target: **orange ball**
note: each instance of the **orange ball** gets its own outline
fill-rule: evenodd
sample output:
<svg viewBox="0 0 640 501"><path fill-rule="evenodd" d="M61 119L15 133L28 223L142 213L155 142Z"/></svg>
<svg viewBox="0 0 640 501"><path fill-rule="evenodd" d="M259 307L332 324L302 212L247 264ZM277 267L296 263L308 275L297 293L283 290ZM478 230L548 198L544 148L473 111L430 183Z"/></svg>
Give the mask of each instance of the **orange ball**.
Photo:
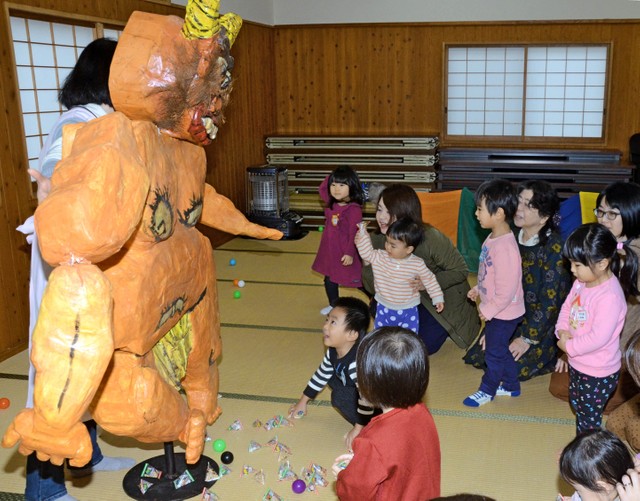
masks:
<svg viewBox="0 0 640 501"><path fill-rule="evenodd" d="M10 404L10 400L7 398L0 398L0 409L5 409L9 408Z"/></svg>
<svg viewBox="0 0 640 501"><path fill-rule="evenodd" d="M233 282L234 286L238 286L239 281L238 279L234 279Z"/></svg>

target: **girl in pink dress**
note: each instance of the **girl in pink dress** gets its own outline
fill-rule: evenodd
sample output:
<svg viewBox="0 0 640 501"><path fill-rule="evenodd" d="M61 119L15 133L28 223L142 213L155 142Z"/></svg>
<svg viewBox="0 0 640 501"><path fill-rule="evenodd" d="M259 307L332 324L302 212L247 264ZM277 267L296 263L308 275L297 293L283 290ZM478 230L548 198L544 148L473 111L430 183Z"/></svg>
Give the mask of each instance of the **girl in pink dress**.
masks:
<svg viewBox="0 0 640 501"><path fill-rule="evenodd" d="M319 193L326 206L324 211L325 217L325 224L320 244L316 258L312 266L313 270L325 276L324 283L329 305L321 310L322 315L328 314L334 302L339 296L339 286L358 288L362 287L361 276L362 264L355 246L354 239L358 228L357 224L362 221L362 206L364 199L364 194L360 181L356 172L348 166L339 166L322 182L319 188Z"/></svg>

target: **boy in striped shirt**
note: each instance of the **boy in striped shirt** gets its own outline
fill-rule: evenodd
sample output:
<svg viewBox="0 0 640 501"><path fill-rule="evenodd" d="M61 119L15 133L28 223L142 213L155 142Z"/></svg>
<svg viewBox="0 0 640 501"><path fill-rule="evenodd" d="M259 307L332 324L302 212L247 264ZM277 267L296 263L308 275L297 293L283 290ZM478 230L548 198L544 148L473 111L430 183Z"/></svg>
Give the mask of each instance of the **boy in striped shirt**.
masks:
<svg viewBox="0 0 640 501"><path fill-rule="evenodd" d="M419 245L424 237L424 230L422 226L406 218L395 221L390 225L386 235L385 250L373 250L370 236L366 230L366 225L362 222L355 238L356 247L362 259L372 266L377 305L374 327L397 326L409 329L417 333L419 324L418 309L420 302L420 292L413 284L414 279L419 278L430 297L439 314L444 308L444 296L434 274L428 269L423 260L413 254L414 249Z"/></svg>
<svg viewBox="0 0 640 501"><path fill-rule="evenodd" d="M368 305L356 297L339 297L334 303L333 307L327 316L323 329L323 340L327 350L321 364L309 381L298 403L289 407L289 416L300 418L306 415L308 402L313 399L328 385L332 389L331 400L333 406L353 427L345 436L345 444L349 450L353 440L370 420L374 412L360 397L357 386L356 353L360 340L367 332L370 322Z"/></svg>

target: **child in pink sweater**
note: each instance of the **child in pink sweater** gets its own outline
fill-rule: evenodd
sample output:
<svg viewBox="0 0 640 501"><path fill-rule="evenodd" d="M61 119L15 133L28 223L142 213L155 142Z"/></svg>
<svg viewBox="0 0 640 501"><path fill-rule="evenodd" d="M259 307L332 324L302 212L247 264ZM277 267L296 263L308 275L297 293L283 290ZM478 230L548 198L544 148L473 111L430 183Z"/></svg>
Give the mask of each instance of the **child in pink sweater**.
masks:
<svg viewBox="0 0 640 501"><path fill-rule="evenodd" d="M520 395L520 383L518 379L518 366L509 349L510 340L513 335L525 312L522 283L522 272L521 257L515 237L509 224L516 212L518 203L515 187L507 180L495 179L482 183L475 194L476 208L476 217L483 228L492 230L483 244L479 259L478 284L469 291L468 298L474 301L480 297L479 312L480 318L486 322L480 343L484 346L486 369L478 391L464 399L463 404L472 407L478 407L491 401L496 395L516 397Z"/></svg>
<svg viewBox="0 0 640 501"><path fill-rule="evenodd" d="M569 400L576 413L576 426L578 435L590 429L600 429L604 407L617 386L621 364L621 354L619 346L619 338L624 324L627 307L625 294L638 295L636 281L638 261L635 253L631 251L625 243L618 243L614 235L605 227L597 223L592 223L581 226L570 235L563 248L563 256L570 261L572 272L576 279L561 309L556 327L559 348L567 353L569 365ZM624 257L618 253L624 249Z"/></svg>

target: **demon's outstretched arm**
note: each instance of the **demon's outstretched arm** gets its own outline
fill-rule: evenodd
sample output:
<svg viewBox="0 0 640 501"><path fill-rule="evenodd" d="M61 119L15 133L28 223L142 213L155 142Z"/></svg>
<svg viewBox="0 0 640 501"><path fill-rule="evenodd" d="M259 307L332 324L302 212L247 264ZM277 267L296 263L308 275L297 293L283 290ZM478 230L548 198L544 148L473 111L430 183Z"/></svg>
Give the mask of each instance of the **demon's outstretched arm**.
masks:
<svg viewBox="0 0 640 501"><path fill-rule="evenodd" d="M205 225L235 235L243 235L261 239L279 240L284 235L278 230L264 227L250 222L246 218L233 204L229 199L217 193L211 185L205 184L205 190L202 216L200 222Z"/></svg>

